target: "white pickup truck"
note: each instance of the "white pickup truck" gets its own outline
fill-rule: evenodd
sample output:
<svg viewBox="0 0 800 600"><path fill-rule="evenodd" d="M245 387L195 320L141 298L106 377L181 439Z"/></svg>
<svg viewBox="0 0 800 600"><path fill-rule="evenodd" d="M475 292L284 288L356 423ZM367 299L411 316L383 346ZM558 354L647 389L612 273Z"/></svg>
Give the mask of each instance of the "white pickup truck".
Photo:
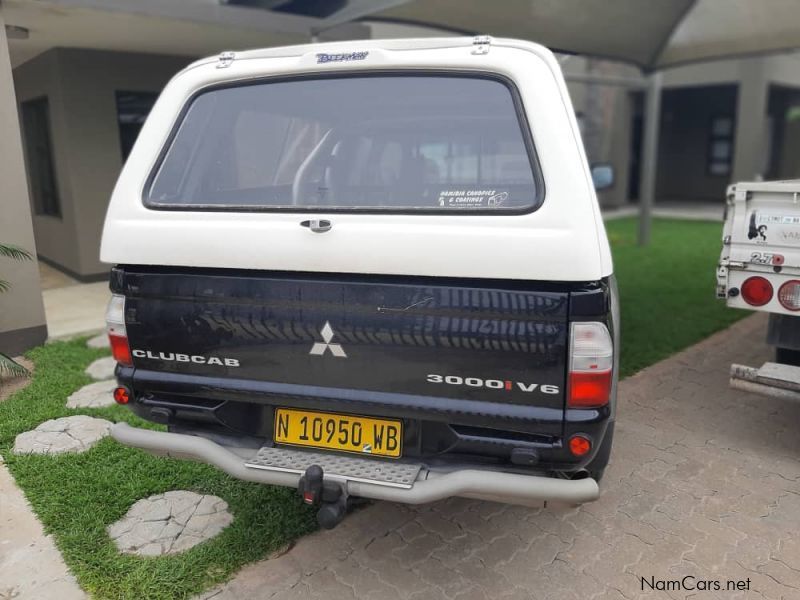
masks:
<svg viewBox="0 0 800 600"><path fill-rule="evenodd" d="M722 250L717 272L717 297L726 299L728 306L771 313L766 341L776 349L775 362L768 362L759 368L734 364L731 368L731 385L737 389L800 400L800 318L800 241L800 180L785 181L737 183L728 187Z"/></svg>
<svg viewBox="0 0 800 600"><path fill-rule="evenodd" d="M305 502L319 506L319 523L330 528L342 519L350 495L417 504L456 495L524 504L558 500L577 504L595 499L612 447L619 352L619 308L609 246L571 102L558 64L549 50L528 42L483 37L335 43L230 53L199 61L175 76L158 99L119 178L106 217L101 256L112 268L108 329L117 367L116 399L146 419L167 425L167 432L116 425L111 433L120 442L154 452L205 461L240 479L299 488ZM594 178L609 180L607 167Z"/></svg>

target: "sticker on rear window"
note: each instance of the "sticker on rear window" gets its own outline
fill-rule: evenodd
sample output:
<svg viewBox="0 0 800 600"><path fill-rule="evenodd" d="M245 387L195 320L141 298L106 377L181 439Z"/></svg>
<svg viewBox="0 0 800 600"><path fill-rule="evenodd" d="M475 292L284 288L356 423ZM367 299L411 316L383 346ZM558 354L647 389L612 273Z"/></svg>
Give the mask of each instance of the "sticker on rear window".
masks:
<svg viewBox="0 0 800 600"><path fill-rule="evenodd" d="M499 191L492 189L460 189L458 190L444 190L440 192L438 202L440 207L469 208L494 208L501 207L508 198L509 193L505 191Z"/></svg>

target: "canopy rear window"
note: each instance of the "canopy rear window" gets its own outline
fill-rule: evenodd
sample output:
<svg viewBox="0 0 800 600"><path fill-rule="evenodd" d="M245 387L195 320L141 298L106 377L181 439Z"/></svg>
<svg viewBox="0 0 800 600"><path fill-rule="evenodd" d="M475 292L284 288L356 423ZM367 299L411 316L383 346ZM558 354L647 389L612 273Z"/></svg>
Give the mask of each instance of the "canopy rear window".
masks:
<svg viewBox="0 0 800 600"><path fill-rule="evenodd" d="M220 210L455 212L524 212L536 208L542 194L528 133L521 122L513 90L503 81L485 76L408 74L284 80L212 89L194 97L150 180L145 200L148 207Z"/></svg>

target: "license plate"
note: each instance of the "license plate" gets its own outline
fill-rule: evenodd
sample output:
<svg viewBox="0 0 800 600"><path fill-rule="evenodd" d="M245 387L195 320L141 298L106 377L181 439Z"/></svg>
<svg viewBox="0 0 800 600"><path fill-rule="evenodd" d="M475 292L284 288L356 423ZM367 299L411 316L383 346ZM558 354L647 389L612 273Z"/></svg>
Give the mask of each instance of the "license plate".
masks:
<svg viewBox="0 0 800 600"><path fill-rule="evenodd" d="M402 432L402 421L346 415L278 408L275 413L274 440L277 443L391 457L401 456Z"/></svg>

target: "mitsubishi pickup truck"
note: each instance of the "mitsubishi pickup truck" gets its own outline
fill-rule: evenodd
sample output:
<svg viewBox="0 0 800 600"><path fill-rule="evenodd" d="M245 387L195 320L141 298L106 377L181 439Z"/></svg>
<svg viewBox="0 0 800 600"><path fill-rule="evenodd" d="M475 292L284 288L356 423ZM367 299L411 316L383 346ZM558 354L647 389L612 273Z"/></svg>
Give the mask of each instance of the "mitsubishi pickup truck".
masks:
<svg viewBox="0 0 800 600"><path fill-rule="evenodd" d="M575 504L594 500L612 447L619 352L619 306L610 252L578 126L560 68L551 52L535 43L480 37L474 38L342 42L226 53L191 64L168 83L154 106L117 181L105 222L100 258L112 265L107 322L118 382L114 397L144 419L167 426L159 431L116 424L111 435L121 443L157 454L206 462L241 480L297 488L304 502L317 506L319 523L330 528L342 519L350 497L418 504L456 496L529 505L552 501ZM600 179L611 181L608 165L600 167Z"/></svg>

